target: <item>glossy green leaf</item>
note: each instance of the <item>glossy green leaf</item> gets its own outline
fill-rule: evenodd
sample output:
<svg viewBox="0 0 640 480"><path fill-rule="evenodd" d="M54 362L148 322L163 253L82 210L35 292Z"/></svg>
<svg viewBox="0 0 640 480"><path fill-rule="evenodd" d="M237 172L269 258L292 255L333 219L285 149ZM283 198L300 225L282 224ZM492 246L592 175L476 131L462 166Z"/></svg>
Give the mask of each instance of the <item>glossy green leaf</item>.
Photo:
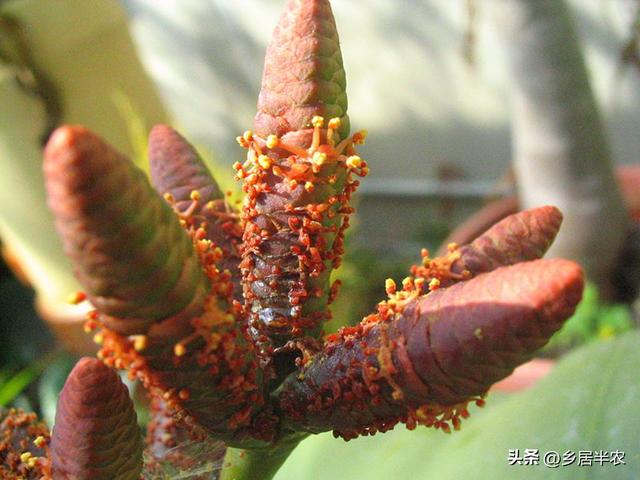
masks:
<svg viewBox="0 0 640 480"><path fill-rule="evenodd" d="M13 375L0 385L0 407L4 407L8 405L19 395L33 382L38 378L51 362L59 356L60 352L56 351L42 356L36 361Z"/></svg>
<svg viewBox="0 0 640 480"><path fill-rule="evenodd" d="M640 385L637 369L640 364L640 332L632 332L611 340L596 342L577 350L560 361L551 374L532 389L496 402L493 394L489 396L485 411L474 409L471 418L463 423L462 430L449 436L437 431L421 429L411 432L399 428L386 434L345 443L326 434L308 438L292 455L277 476L277 480L300 478L357 480L362 479L372 480L395 478L454 480L469 478L498 480L503 479L635 479L640 471ZM626 464L614 466L609 462L593 462L593 466L579 466L577 457L574 465L549 468L543 465L543 454L554 450L562 456L569 449L578 457L581 451L623 451ZM525 449L538 449L540 457L539 465L508 465L509 449L519 449L521 456Z"/></svg>

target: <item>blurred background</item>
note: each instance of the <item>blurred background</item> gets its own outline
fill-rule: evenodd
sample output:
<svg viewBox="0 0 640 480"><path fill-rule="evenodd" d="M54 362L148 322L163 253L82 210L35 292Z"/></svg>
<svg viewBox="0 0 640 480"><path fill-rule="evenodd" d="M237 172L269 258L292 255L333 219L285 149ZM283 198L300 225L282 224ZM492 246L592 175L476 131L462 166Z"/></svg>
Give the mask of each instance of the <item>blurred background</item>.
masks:
<svg viewBox="0 0 640 480"><path fill-rule="evenodd" d="M345 284L329 329L359 321L384 295L384 278L402 279L424 246L434 252L451 241L466 243L508 213L545 204L558 205L565 214L564 227L550 255L576 259L586 268L590 284L579 311L542 355L554 359L579 346L610 339L638 327L637 293L640 282L640 134L640 2L634 0L369 0L362 2L332 0L348 79L349 113L354 129L368 129L367 144L359 150L372 168L356 197L357 215L348 239L348 256L338 274ZM0 0L0 238L4 260L0 269L0 406L17 405L37 410L52 422L56 396L75 355L96 351L82 330L84 307L66 304L66 295L78 289L53 228L44 195L41 166L42 144L56 124L86 124L145 168L146 136L154 123L171 123L198 147L223 187L238 192L230 166L244 154L233 139L252 125L266 45L285 0Z"/></svg>

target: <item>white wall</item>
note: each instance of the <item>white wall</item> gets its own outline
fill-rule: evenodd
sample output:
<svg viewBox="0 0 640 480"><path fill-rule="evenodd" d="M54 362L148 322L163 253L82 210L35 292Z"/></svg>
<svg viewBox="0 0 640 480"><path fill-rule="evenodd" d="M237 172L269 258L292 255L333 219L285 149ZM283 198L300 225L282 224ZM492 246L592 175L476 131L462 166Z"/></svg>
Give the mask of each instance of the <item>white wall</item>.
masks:
<svg viewBox="0 0 640 480"><path fill-rule="evenodd" d="M373 168L369 183L365 179L363 191L373 196L384 189L390 197L403 192L428 193L432 189L438 163L452 165L472 183L473 191L485 192L509 166L510 150L507 89L508 79L499 42L492 23L493 0L476 0L476 67L469 67L461 53L467 18L464 0L333 0L332 4L340 33L348 80L349 108L353 128L367 128L371 134L362 152ZM159 86L177 121L195 141L214 150L220 161L230 164L243 154L234 141L235 135L252 125L265 47L285 0L125 0L143 59ZM570 0L570 5L584 45L593 85L609 129L613 152L618 163L636 162L640 146L640 73L636 70L618 71L618 57L627 38L636 3L629 0Z"/></svg>

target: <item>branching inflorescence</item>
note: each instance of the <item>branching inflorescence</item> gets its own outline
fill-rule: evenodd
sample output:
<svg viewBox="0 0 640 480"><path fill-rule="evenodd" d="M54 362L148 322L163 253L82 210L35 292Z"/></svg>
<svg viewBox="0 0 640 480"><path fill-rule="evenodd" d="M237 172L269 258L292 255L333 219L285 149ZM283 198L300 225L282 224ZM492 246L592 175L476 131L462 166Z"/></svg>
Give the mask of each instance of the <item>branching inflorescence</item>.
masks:
<svg viewBox="0 0 640 480"><path fill-rule="evenodd" d="M350 197L369 169L354 148L365 141L365 131L349 135L345 79L336 29L328 0L290 0L268 49L254 129L236 138L247 151L246 161L233 165L246 197L239 213L230 205L194 148L169 126L155 126L150 136L151 185L134 164L84 127L64 126L53 133L45 151L44 165L49 202L67 253L86 292L75 295L75 301L89 300L96 308L87 317L86 328L101 346L97 360L83 359L76 365L61 395L50 451L39 452L41 461L27 455L31 447L19 442L25 429L0 430L0 459L18 476L25 469L55 478L138 479L142 466L142 446L135 427L135 415L123 385L109 367L125 370L151 391L154 418L148 441L151 455L162 456L178 438L224 441L227 446L253 451L272 451L282 444L294 444L306 434L330 431L346 439L390 429L400 422L412 428L419 424L448 431L459 428L469 402L481 403L490 386L532 356L572 313L581 296L583 282L581 268L566 260L540 260L561 226L561 212L545 206L508 217L467 246L451 245L446 256L431 259L427 250L400 285L387 280L388 298L360 323L325 337L321 329L339 285L329 277L340 263L351 212ZM49 445L45 434L37 442ZM24 418L14 412L8 418Z"/></svg>

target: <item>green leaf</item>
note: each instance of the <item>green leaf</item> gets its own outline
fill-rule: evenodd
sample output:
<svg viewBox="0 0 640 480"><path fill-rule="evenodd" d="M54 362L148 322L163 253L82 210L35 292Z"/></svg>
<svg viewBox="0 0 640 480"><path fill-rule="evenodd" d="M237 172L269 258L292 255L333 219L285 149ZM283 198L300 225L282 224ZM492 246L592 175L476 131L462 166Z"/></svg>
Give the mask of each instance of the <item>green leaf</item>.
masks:
<svg viewBox="0 0 640 480"><path fill-rule="evenodd" d="M58 352L53 352L43 356L35 362L16 373L4 383L0 384L0 407L5 407L20 395L45 369L60 353Z"/></svg>
<svg viewBox="0 0 640 480"><path fill-rule="evenodd" d="M394 478L453 480L469 478L500 480L505 479L633 479L640 469L640 414L640 386L637 369L640 364L640 332L633 332L606 341L594 342L566 356L556 367L551 374L532 389L509 397L496 404L493 394L489 396L486 411L475 409L470 419L464 422L461 431L448 436L436 431L421 429L411 432L401 429L382 435L355 440L346 444L325 434L309 438L293 453L276 478L280 480L295 478L372 480ZM521 455L526 448L539 450L541 458L544 453L553 450L562 455L566 450L579 451L624 450L626 465L595 464L591 467L574 465L551 469L541 464L536 466L508 465L509 449L520 449Z"/></svg>

